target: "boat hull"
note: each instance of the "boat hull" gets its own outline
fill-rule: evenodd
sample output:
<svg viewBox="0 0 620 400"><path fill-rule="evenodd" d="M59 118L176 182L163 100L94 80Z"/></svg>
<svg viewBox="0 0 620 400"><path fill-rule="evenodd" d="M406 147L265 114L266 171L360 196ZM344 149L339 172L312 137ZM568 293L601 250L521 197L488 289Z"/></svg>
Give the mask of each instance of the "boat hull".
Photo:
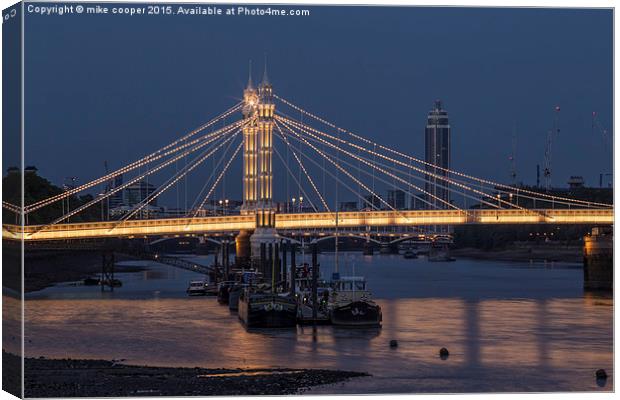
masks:
<svg viewBox="0 0 620 400"><path fill-rule="evenodd" d="M275 295L253 295L248 299L243 296L240 297L238 303L238 316L246 328L273 328L296 327L297 305L292 299Z"/></svg>
<svg viewBox="0 0 620 400"><path fill-rule="evenodd" d="M237 311L238 309L239 299L242 292L242 290L237 288L233 288L233 289L229 291L229 298L228 303L229 309L233 311Z"/></svg>
<svg viewBox="0 0 620 400"><path fill-rule="evenodd" d="M217 299L220 304L224 304L225 305L229 303L229 297L230 287L226 286L221 286L223 287L218 288Z"/></svg>
<svg viewBox="0 0 620 400"><path fill-rule="evenodd" d="M381 326L382 314L380 306L376 304L363 301L355 301L348 304L336 307L333 308L330 314L330 318L333 325L344 326Z"/></svg>

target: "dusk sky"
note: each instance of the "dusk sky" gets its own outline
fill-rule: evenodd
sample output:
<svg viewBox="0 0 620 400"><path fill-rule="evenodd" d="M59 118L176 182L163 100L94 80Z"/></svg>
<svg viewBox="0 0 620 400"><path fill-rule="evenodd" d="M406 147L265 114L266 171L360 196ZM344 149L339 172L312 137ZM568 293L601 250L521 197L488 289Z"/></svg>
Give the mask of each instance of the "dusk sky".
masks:
<svg viewBox="0 0 620 400"><path fill-rule="evenodd" d="M262 75L263 53L268 53L270 79L277 94L349 130L423 159L426 116L436 98L442 100L452 127L452 168L509 184L512 132L517 125L517 180L534 185L537 164L543 165L547 131L553 127L554 107L560 105L560 133L553 143L553 185L564 187L570 175L582 175L588 186L598 186L599 173L612 173L613 71L612 10L361 7L298 7L312 10L308 17L105 16L81 15L48 16L26 15L26 44L26 165L36 165L41 175L60 185L66 176L77 176L81 184L104 174L105 159L113 170L149 153L207 121L239 101L247 79L248 60L253 58L255 81ZM227 197L241 198L240 159L227 182ZM190 193L197 193L209 172L207 166L194 171L190 180ZM597 111L599 124L610 132L605 140L599 129L592 131L592 111Z"/></svg>

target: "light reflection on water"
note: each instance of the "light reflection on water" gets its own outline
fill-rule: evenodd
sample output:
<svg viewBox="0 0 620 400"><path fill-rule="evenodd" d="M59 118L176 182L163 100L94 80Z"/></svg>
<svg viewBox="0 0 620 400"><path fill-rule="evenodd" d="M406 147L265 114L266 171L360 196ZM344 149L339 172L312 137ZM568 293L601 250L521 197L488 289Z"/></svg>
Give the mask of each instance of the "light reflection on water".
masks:
<svg viewBox="0 0 620 400"><path fill-rule="evenodd" d="M425 259L405 260L396 256L365 257L355 254L341 263L343 275L354 272L367 276L384 316L382 329L340 329L328 326L246 332L228 308L218 305L214 298L186 297L184 291L189 280L196 278L197 274L165 266L154 266L153 270L119 275L125 285L112 294L90 287L58 286L27 295L26 310L26 355L33 356L113 359L125 359L126 363L171 366L191 366L241 368L281 367L343 369L369 372L374 376L314 391L365 392L465 392L488 391L613 390L611 378L602 389L594 381L594 371L603 367L612 375L612 299L584 296L581 287L582 271L576 266L550 268L538 265L459 260L452 263L429 263ZM324 276L329 276L333 261L331 255L321 255ZM446 346L451 353L447 361L438 358L438 349ZM387 345L392 338L398 340L399 346L394 350Z"/></svg>

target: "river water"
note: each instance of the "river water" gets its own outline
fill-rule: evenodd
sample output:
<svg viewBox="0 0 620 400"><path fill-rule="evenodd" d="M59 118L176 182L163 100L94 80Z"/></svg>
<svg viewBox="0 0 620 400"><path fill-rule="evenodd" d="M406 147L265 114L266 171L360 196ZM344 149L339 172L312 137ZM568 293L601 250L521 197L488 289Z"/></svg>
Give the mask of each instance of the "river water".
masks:
<svg viewBox="0 0 620 400"><path fill-rule="evenodd" d="M345 383L315 388L310 393L486 392L613 390L613 302L612 298L584 294L581 265L514 263L460 259L454 262L428 262L425 257L408 261L397 255L362 256L359 252L340 255L340 273L366 276L375 298L383 309L383 326L379 329L345 329L328 326L246 332L233 313L210 297L186 297L185 290L189 280L201 278L195 273L151 262L128 262L124 265L145 265L149 268L143 272L117 273L124 286L103 294L99 288L64 284L27 294L25 308L25 353L30 357L113 359L140 365L243 368L269 367L341 369L368 372L372 377L355 379ZM319 255L323 277L330 277L333 268L334 254ZM606 382L596 381L594 371L603 367L611 377ZM443 361L437 354L441 347L449 348L450 356ZM211 262L210 256L188 257L206 265ZM399 340L397 349L388 347L391 339Z"/></svg>

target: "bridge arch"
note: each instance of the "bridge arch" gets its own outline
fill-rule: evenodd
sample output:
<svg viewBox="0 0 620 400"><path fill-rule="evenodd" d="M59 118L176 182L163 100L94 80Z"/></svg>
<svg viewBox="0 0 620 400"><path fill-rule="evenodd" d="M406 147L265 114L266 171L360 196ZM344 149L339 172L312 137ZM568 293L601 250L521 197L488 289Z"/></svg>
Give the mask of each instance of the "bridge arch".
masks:
<svg viewBox="0 0 620 400"><path fill-rule="evenodd" d="M352 234L348 234L344 235L339 235L340 238L344 237L345 238L357 238L363 240L372 242L380 245L384 243L379 240L369 237L360 235ZM337 235L330 235L328 236L322 236L311 241L310 243L319 243L319 242L331 239L335 239Z"/></svg>
<svg viewBox="0 0 620 400"><path fill-rule="evenodd" d="M181 237L163 237L152 241L147 244L152 245L156 245L160 243L163 243L167 241L177 239L181 239ZM222 242L217 240L210 237L204 237L204 240L211 242L217 245L222 245ZM193 239L200 240L198 237L192 237Z"/></svg>

